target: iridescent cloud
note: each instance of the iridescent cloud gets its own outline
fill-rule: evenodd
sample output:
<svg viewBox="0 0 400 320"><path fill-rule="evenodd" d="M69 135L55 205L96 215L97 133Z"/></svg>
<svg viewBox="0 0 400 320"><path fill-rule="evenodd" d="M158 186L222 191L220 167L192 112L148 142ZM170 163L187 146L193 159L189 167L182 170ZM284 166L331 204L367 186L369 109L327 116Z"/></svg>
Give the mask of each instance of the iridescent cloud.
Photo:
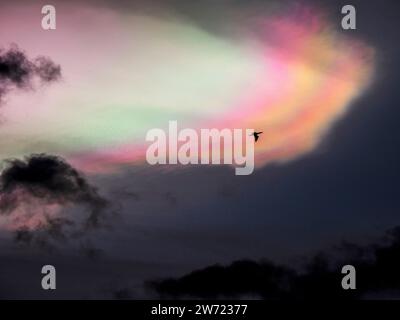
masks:
<svg viewBox="0 0 400 320"><path fill-rule="evenodd" d="M58 153L86 171L101 171L144 160L146 131L155 127L166 128L169 120L177 120L182 127L204 128L252 128L265 132L256 146L256 165L264 165L272 161L286 161L313 150L325 135L334 121L344 114L354 99L361 94L373 77L373 49L362 42L337 31L330 25L329 19L320 12L298 7L294 13L290 8L266 12L262 17L243 21L249 25L230 38L205 31L189 21L174 15L159 17L86 6L59 4L57 8L57 31L45 31L40 28L39 6L2 6L0 16L0 37L3 47L15 42L33 56L45 54L61 65L63 72L63 82L36 92L23 93L11 96L2 110L3 122L0 127L0 157L5 158L36 152Z"/></svg>

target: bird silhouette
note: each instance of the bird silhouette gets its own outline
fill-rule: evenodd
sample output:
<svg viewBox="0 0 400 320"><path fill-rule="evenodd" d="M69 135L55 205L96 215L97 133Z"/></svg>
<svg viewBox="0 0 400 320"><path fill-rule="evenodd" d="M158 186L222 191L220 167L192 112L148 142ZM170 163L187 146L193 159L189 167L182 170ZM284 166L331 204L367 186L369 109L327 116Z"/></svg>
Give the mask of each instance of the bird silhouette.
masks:
<svg viewBox="0 0 400 320"><path fill-rule="evenodd" d="M259 138L259 135L263 133L264 132L255 132L250 135L254 136L255 140L255 142L257 142Z"/></svg>

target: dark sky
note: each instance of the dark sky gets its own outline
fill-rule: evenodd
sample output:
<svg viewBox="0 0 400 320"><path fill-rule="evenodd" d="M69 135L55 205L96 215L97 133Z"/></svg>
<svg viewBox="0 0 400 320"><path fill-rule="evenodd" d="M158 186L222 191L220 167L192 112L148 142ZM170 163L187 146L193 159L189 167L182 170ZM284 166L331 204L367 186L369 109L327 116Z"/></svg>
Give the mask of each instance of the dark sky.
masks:
<svg viewBox="0 0 400 320"><path fill-rule="evenodd" d="M75 241L61 244L50 253L39 248L18 245L6 236L0 242L0 298L113 298L117 292L128 288L131 298L146 296L150 293L141 290L143 281L160 277L176 276L215 263L229 263L236 259L248 258L252 259L267 258L281 262L293 262L318 250L329 251L333 245L346 241L361 243L373 242L387 230L400 224L400 139L398 122L400 118L399 73L400 68L398 35L400 4L396 1L374 1L350 1L357 8L357 31L346 31L364 39L376 48L377 56L376 76L371 86L354 104L349 112L336 124L322 144L316 151L286 164L268 166L249 176L235 176L229 167L194 167L181 170L169 170L137 167L125 170L120 175L91 177L93 184L99 187L101 192L119 205L121 212L110 229L97 231L86 240L87 247ZM207 19L212 5L210 0L191 5L176 1L171 4L199 24L216 32L223 32L213 18ZM57 292L45 292L40 289L40 267L47 263L56 265L59 280ZM318 2L340 20L340 11L343 1ZM262 5L262 1L232 1L236 6ZM214 17L222 14L223 4L212 10ZM99 251L98 257L88 254L89 247ZM122 2L113 6L130 6Z"/></svg>

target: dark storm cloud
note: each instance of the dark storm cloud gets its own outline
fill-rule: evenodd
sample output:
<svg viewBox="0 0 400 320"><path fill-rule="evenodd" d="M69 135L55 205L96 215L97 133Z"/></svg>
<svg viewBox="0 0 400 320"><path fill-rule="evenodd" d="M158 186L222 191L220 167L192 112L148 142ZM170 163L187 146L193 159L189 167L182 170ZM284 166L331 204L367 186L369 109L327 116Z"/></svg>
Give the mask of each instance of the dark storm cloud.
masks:
<svg viewBox="0 0 400 320"><path fill-rule="evenodd" d="M19 199L15 193L20 190L36 198L42 199L48 203L56 203L61 205L72 202L86 204L91 208L93 217L91 216L88 222L88 226L97 224L96 212L106 207L107 201L100 196L95 188L89 184L83 176L63 159L56 156L44 154L34 154L26 157L22 160L18 159L6 160L5 165L0 177L0 208L3 213L8 213L17 207L23 199Z"/></svg>
<svg viewBox="0 0 400 320"><path fill-rule="evenodd" d="M0 176L0 214L7 215L16 214L17 218L22 224L15 233L15 241L28 244L34 240L36 244L46 247L48 240L60 242L67 240L71 236L82 236L86 231L105 225L109 204L107 200L100 196L96 188L89 184L85 177L60 157L44 154L34 154L23 159L6 160L4 168ZM88 209L84 218L80 219L70 216L54 216L44 213L40 206L56 204L63 207L69 205L80 205ZM23 220L27 218L17 210L24 204L28 204L35 214L40 215L41 224L33 230L27 221L24 226ZM40 201L32 203L32 199Z"/></svg>
<svg viewBox="0 0 400 320"><path fill-rule="evenodd" d="M7 50L0 50L0 104L4 97L10 90L17 89L31 89L34 85L34 79L38 78L42 84L52 82L61 78L61 67L48 58L43 56L38 57L34 60L30 60L25 53L15 45Z"/></svg>
<svg viewBox="0 0 400 320"><path fill-rule="evenodd" d="M168 279L157 282L151 282L147 285L154 288L161 296L168 296L177 297L182 296L208 298L215 298L223 296L238 296L246 294L256 294L264 297L279 298L285 291L284 285L289 282L293 276L291 271L284 267L276 265L270 262L259 263L254 261L246 260L236 261L226 267L219 265L211 266L201 270L194 271L178 279Z"/></svg>
<svg viewBox="0 0 400 320"><path fill-rule="evenodd" d="M341 245L336 251L340 256L334 257L331 251L313 256L302 271L295 270L289 267L275 264L267 261L260 262L248 260L237 261L228 266L216 265L192 272L180 278L149 282L148 286L152 288L162 297L189 297L210 298L256 296L266 299L324 299L328 298L343 299L376 298L382 297L389 292L392 297L400 295L400 237L400 227L396 227L388 232L383 239L376 244L365 246L361 246L350 244ZM342 290L341 285L342 275L341 270L346 263L352 265L356 268L357 290Z"/></svg>

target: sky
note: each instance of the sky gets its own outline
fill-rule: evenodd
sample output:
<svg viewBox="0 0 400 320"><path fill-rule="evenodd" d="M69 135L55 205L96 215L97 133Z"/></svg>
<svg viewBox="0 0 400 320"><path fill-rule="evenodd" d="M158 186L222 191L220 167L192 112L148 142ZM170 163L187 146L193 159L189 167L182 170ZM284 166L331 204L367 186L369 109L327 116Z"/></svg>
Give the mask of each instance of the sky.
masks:
<svg viewBox="0 0 400 320"><path fill-rule="evenodd" d="M0 298L77 298L156 297L157 293L146 287L146 281L180 276L214 264L226 265L241 259L267 259L281 264L298 265L319 251L331 253L333 247L347 241L363 246L378 241L387 231L399 225L398 165L397 110L398 57L396 2L388 3L352 1L357 10L357 30L344 30L340 27L342 1L265 2L261 1L221 1L218 5L210 1L193 4L177 1L155 2L150 4L120 1L95 3L90 1L54 2L57 12L57 30L41 30L41 2L1 2L0 19L1 58L5 61L11 47L26 57L21 82L4 73L0 88L0 154L2 161L0 215L0 242L3 272L0 276ZM256 171L250 176L236 176L230 166L150 166L145 163L146 132L153 128L167 128L169 120L177 120L181 128L252 128L264 132L255 147ZM40 290L40 266L52 260L59 271L59 285L55 293ZM55 77L44 77L41 61L47 61Z"/></svg>

